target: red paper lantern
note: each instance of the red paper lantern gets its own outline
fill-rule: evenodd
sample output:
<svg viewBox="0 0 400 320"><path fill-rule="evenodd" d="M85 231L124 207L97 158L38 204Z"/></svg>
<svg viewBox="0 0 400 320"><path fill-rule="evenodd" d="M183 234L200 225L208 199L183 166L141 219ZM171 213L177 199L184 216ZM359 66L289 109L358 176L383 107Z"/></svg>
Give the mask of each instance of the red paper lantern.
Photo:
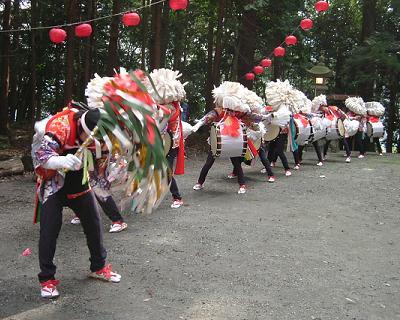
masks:
<svg viewBox="0 0 400 320"><path fill-rule="evenodd" d="M90 24L84 23L85 24L81 24L75 27L75 35L80 38L90 37L90 36L92 33L92 28Z"/></svg>
<svg viewBox="0 0 400 320"><path fill-rule="evenodd" d="M297 42L297 38L295 36L291 35L290 35L286 37L285 42L288 46L295 45Z"/></svg>
<svg viewBox="0 0 400 320"><path fill-rule="evenodd" d="M66 31L60 28L52 28L49 32L49 36L51 41L54 43L58 44L64 42L67 36Z"/></svg>
<svg viewBox="0 0 400 320"><path fill-rule="evenodd" d="M169 0L169 4L170 8L174 11L181 10L185 10L187 8L188 4L188 0Z"/></svg>
<svg viewBox="0 0 400 320"><path fill-rule="evenodd" d="M272 60L271 60L267 58L265 60L264 58L261 62L261 66L265 68L267 68L271 66L272 64Z"/></svg>
<svg viewBox="0 0 400 320"><path fill-rule="evenodd" d="M253 69L254 73L258 75L262 75L260 74L264 73L264 68L261 66L255 66Z"/></svg>
<svg viewBox="0 0 400 320"><path fill-rule="evenodd" d="M245 75L245 79L249 81L253 81L255 78L255 74L251 72L250 72Z"/></svg>
<svg viewBox="0 0 400 320"><path fill-rule="evenodd" d="M315 4L315 8L317 12L323 12L328 10L329 8L329 3L326 1L319 1Z"/></svg>
<svg viewBox="0 0 400 320"><path fill-rule="evenodd" d="M138 13L134 12L130 12L132 13L127 13L122 16L122 23L126 26L137 26L140 24L141 20L141 19Z"/></svg>
<svg viewBox="0 0 400 320"><path fill-rule="evenodd" d="M280 46L278 48L277 46L274 50L274 55L277 57L281 57L285 56L286 52L285 48L284 48Z"/></svg>
<svg viewBox="0 0 400 320"><path fill-rule="evenodd" d="M306 18L301 21L300 25L303 30L308 30L312 28L313 26L313 21L310 19Z"/></svg>

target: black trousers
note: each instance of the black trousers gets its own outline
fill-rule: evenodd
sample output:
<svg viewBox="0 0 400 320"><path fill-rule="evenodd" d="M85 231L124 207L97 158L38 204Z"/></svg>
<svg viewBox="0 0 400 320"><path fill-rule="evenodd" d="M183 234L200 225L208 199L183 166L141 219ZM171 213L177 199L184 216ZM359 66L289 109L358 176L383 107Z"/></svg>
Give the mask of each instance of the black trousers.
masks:
<svg viewBox="0 0 400 320"><path fill-rule="evenodd" d="M179 148L172 148L166 157L169 164L170 169L172 170L172 174L170 187L170 191L172 195L174 200L182 200L182 198L180 194L178 186L173 174L174 170L174 162L177 157L179 152Z"/></svg>
<svg viewBox="0 0 400 320"><path fill-rule="evenodd" d="M114 222L123 221L123 218L118 207L113 198L111 195L107 197L103 197L98 195L94 192L96 198L99 204L103 211L110 220L114 223Z"/></svg>
<svg viewBox="0 0 400 320"><path fill-rule="evenodd" d="M322 162L323 160L323 159L320 148L318 142L319 141L314 141L312 144L317 155L319 162ZM303 154L304 146L299 146L298 149L298 155L299 163L300 161L301 163Z"/></svg>
<svg viewBox="0 0 400 320"><path fill-rule="evenodd" d="M373 140L376 146L378 153L381 154L382 152L382 148L380 143L379 138L374 138Z"/></svg>
<svg viewBox="0 0 400 320"><path fill-rule="evenodd" d="M243 185L245 184L245 180L243 170L241 164L243 161L243 157L232 157L230 159L232 163L233 167L233 171L237 176L239 185ZM208 154L206 162L203 166L200 173L198 180L198 184L203 184L205 181L209 171L213 165L215 161L214 157L210 151Z"/></svg>
<svg viewBox="0 0 400 320"><path fill-rule="evenodd" d="M265 168L267 172L268 176L274 176L273 172L271 168L269 160L268 160L266 152L264 148L266 148L263 146L262 145L258 151L259 156L261 161Z"/></svg>
<svg viewBox="0 0 400 320"><path fill-rule="evenodd" d="M43 205L41 214L40 227L39 252L39 262L41 271L38 276L40 282L44 282L48 280L54 279L56 271L56 267L53 262L55 253L57 240L62 223L62 211L64 206L70 207L80 219L86 237L87 243L90 253L90 269L92 272L100 270L104 267L107 254L103 244L103 234L101 220L93 190L75 199L68 199L63 187L60 191L50 196Z"/></svg>
<svg viewBox="0 0 400 320"><path fill-rule="evenodd" d="M364 155L365 153L365 146L366 136L364 132L360 131L358 131L355 137L357 146L361 155Z"/></svg>
<svg viewBox="0 0 400 320"><path fill-rule="evenodd" d="M346 154L347 157L350 157L351 155L350 142L351 138L349 137L343 139L343 144ZM323 152L324 156L326 156L328 151L329 146L331 142L331 140L327 140L324 146L324 148Z"/></svg>
<svg viewBox="0 0 400 320"><path fill-rule="evenodd" d="M269 143L268 151L268 160L271 162L276 162L279 156L279 158L280 158L285 170L289 170L290 169L287 158L284 152L284 149L285 143L287 139L287 134L279 134L277 138Z"/></svg>

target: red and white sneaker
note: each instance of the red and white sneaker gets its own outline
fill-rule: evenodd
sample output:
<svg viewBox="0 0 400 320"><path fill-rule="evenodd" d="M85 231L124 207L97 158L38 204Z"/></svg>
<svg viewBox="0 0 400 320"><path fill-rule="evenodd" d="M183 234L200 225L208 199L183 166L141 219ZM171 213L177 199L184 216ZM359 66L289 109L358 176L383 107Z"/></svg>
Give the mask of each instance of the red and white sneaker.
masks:
<svg viewBox="0 0 400 320"><path fill-rule="evenodd" d="M171 208L175 209L181 207L183 205L183 201L180 199L174 199L173 204L172 202Z"/></svg>
<svg viewBox="0 0 400 320"><path fill-rule="evenodd" d="M296 164L294 167L294 170L299 170L300 168L300 164Z"/></svg>
<svg viewBox="0 0 400 320"><path fill-rule="evenodd" d="M269 176L267 180L269 183L274 183L275 181L275 177L273 176Z"/></svg>
<svg viewBox="0 0 400 320"><path fill-rule="evenodd" d="M112 265L110 264L108 264L100 270L95 272L90 273L89 276L90 277L97 279L115 283L119 283L121 279L121 275L118 274L112 271Z"/></svg>
<svg viewBox="0 0 400 320"><path fill-rule="evenodd" d="M237 175L236 174L232 172L233 173L228 174L227 178L229 179L233 179L237 177Z"/></svg>
<svg viewBox="0 0 400 320"><path fill-rule="evenodd" d="M323 162L319 162L318 161L317 166L323 166Z"/></svg>
<svg viewBox="0 0 400 320"><path fill-rule="evenodd" d="M240 187L238 191L238 194L245 194L247 189L246 190L246 186L244 185L240 185Z"/></svg>
<svg viewBox="0 0 400 320"><path fill-rule="evenodd" d="M40 283L41 287L41 297L44 298L50 299L55 298L59 296L59 293L56 287L60 282L57 280L51 279L53 280L50 280Z"/></svg>
<svg viewBox="0 0 400 320"><path fill-rule="evenodd" d="M275 162L271 162L270 165L271 167L275 167L276 165L276 163Z"/></svg>
<svg viewBox="0 0 400 320"><path fill-rule="evenodd" d="M122 231L126 229L128 224L122 221L116 221L115 223L114 221L110 228L109 233L117 233Z"/></svg>
<svg viewBox="0 0 400 320"><path fill-rule="evenodd" d="M204 187L202 184L198 183L193 186L193 190L197 190L195 191L203 189Z"/></svg>
<svg viewBox="0 0 400 320"><path fill-rule="evenodd" d="M363 159L365 156L362 154L361 153L358 157L359 159Z"/></svg>
<svg viewBox="0 0 400 320"><path fill-rule="evenodd" d="M80 218L76 216L69 222L73 225L78 225L82 222L80 222Z"/></svg>
<svg viewBox="0 0 400 320"><path fill-rule="evenodd" d="M285 176L288 177L290 177L292 174L290 170L286 170L285 172Z"/></svg>

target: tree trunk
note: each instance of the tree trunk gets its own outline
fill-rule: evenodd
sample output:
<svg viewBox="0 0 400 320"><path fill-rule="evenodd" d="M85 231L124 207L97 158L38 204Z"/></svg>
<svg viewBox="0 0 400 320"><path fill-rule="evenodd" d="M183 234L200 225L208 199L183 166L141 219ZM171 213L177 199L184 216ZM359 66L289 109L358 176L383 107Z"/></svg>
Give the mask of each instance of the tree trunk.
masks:
<svg viewBox="0 0 400 320"><path fill-rule="evenodd" d="M106 72L108 76L112 76L114 73L114 69L118 68L119 66L118 49L119 29L120 17L115 15L112 19L110 30L110 38L108 50L108 60ZM121 10L121 0L113 0L113 7L112 14L118 14Z"/></svg>
<svg viewBox="0 0 400 320"><path fill-rule="evenodd" d="M394 134L396 128L396 122L398 118L398 111L396 103L397 99L397 96L399 89L400 74L393 73L391 82L389 85L389 105L387 117L387 129L386 152L391 154L393 150Z"/></svg>
<svg viewBox="0 0 400 320"><path fill-rule="evenodd" d="M146 60L146 51L148 43L148 31L147 33L148 27L148 8L143 8L142 14L141 31L142 35L141 52L141 68L142 70L146 70L147 65ZM147 4L147 0L142 0L142 6L145 7Z"/></svg>
<svg viewBox="0 0 400 320"><path fill-rule="evenodd" d="M0 134L8 134L9 130L9 124L8 117L9 105L8 101L9 97L9 91L10 69L10 33L2 33L2 38L0 51L1 57L1 76L0 99ZM4 6L2 26L2 30L6 30L10 29L11 15L11 1L5 1Z"/></svg>
<svg viewBox="0 0 400 320"><path fill-rule="evenodd" d="M213 13L214 6L210 2L209 19L208 29L207 42L208 42L207 47L207 71L206 78L205 89L206 111L213 109L213 99L212 95L213 85L213 64L214 42L214 17Z"/></svg>
<svg viewBox="0 0 400 320"><path fill-rule="evenodd" d="M213 69L213 84L219 84L221 76L220 67L221 69L222 47L223 24L224 21L225 13L225 7L226 1L224 0L219 0L218 3L217 26L216 36L215 51Z"/></svg>
<svg viewBox="0 0 400 320"><path fill-rule="evenodd" d="M94 35L96 34L95 30L92 31L94 31L92 35L89 40L90 41L85 41L84 54L84 82L84 86L85 88L87 84L90 80L92 75L92 59L93 61L92 49L95 43ZM87 12L87 19L90 20L95 18L95 12L93 9L93 2L95 2L95 0L87 0L86 4ZM91 27L95 27L94 25Z"/></svg>
<svg viewBox="0 0 400 320"><path fill-rule="evenodd" d="M165 67L166 65L166 56L168 47L169 37L169 23L170 9L169 4L168 2L164 2L164 4L161 23L161 33L160 37L161 37L160 59L160 67Z"/></svg>
<svg viewBox="0 0 400 320"><path fill-rule="evenodd" d="M39 110L37 110L37 75L36 66L37 62L36 47L36 31L32 30L31 33L31 100L31 111L32 131L33 129L33 125L35 121L41 116ZM38 0L31 0L31 24L33 28L37 26Z"/></svg>
<svg viewBox="0 0 400 320"><path fill-rule="evenodd" d="M245 74L251 70L252 70L253 66L256 47L257 29L257 12L253 9L243 11L240 31L239 32L239 42L238 65L238 78L240 83L241 83L250 89L254 86L252 81L247 81L244 77ZM242 2L246 5L254 4L256 0L245 0Z"/></svg>
<svg viewBox="0 0 400 320"><path fill-rule="evenodd" d="M377 8L377 0L363 0L362 7L363 16L362 20L361 43L365 42L376 30ZM374 94L374 77L369 77L359 85L359 91L361 96L365 101L369 101L373 100ZM361 68L367 74L371 74L370 70L371 64L369 63Z"/></svg>
<svg viewBox="0 0 400 320"><path fill-rule="evenodd" d="M66 73L64 91L64 105L67 105L72 99L74 92L74 79L75 73L74 62L76 42L74 32L74 26L69 26L71 27L67 27L67 43L66 66ZM67 19L68 23L72 23L76 19L77 13L77 0L71 0L66 2L67 4L66 9L67 7ZM56 106L58 110L62 106Z"/></svg>
<svg viewBox="0 0 400 320"><path fill-rule="evenodd" d="M162 3L151 6L152 16L151 23L152 35L151 39L150 60L150 68L155 69L160 68L161 62L161 38L162 16ZM159 0L152 0L153 4Z"/></svg>

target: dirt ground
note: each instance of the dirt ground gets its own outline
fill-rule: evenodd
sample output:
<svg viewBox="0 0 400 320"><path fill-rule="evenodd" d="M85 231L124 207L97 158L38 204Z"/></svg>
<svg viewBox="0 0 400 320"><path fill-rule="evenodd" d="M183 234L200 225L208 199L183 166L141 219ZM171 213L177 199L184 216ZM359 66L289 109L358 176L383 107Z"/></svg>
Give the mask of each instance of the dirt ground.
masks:
<svg viewBox="0 0 400 320"><path fill-rule="evenodd" d="M56 254L57 276L61 281L59 299L51 302L41 299L36 275L38 271L37 246L39 227L31 224L34 185L31 176L19 177L0 182L0 244L0 319L105 319L189 319L193 320L208 319L315 319L325 320L340 319L400 319L400 228L399 199L400 159L398 155L380 157L372 154L363 160L354 158L352 164L345 164L341 153L332 154L324 167L315 167L315 153L307 152L301 170L286 178L281 167L276 168L277 183L267 185L265 176L260 173L260 165L245 169L248 180L248 194L237 195L237 183L224 177L231 171L229 162L220 160L216 162L202 191L191 190L205 157L191 157L187 164L187 175L177 178L186 203L183 208L172 210L168 199L151 215L133 215L126 217L130 229L120 234L105 233L105 241L110 261L123 278L121 284L110 284L88 279L88 252L81 227L68 224L72 214L66 209ZM21 256L25 248L32 248L32 254L27 257ZM103 215L104 229L108 230L109 223Z"/></svg>

